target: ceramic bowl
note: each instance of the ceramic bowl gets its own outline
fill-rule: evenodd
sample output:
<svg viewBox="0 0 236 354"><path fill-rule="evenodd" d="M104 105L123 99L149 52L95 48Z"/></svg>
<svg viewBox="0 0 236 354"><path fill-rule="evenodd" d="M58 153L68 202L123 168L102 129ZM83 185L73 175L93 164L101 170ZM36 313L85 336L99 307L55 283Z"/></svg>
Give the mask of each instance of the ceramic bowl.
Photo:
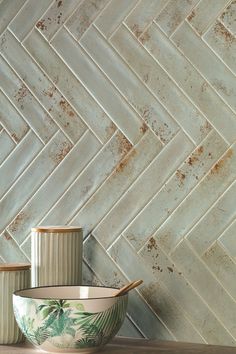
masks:
<svg viewBox="0 0 236 354"><path fill-rule="evenodd" d="M116 293L117 289L105 287L77 286L54 286L50 287L42 287L26 289L15 292L13 296L13 307L16 320L21 330L29 341L37 347L48 352L85 353L91 353L98 350L112 339L116 334L120 328L125 318L128 299L128 294L116 297L112 296Z"/></svg>

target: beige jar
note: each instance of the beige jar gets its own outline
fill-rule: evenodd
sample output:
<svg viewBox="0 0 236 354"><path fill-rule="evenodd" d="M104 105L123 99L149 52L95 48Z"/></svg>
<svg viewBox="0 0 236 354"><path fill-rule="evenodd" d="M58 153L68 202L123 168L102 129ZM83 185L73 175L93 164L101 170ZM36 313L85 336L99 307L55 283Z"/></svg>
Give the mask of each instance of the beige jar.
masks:
<svg viewBox="0 0 236 354"><path fill-rule="evenodd" d="M0 266L0 344L12 344L22 342L24 339L24 337L17 325L13 312L12 295L16 290L18 290L30 287L30 264L18 264L10 263L12 264L2 263Z"/></svg>
<svg viewBox="0 0 236 354"><path fill-rule="evenodd" d="M81 285L82 277L82 260L83 238L82 229L78 227L64 226L45 226L41 227L32 228L31 233L31 260L32 264L31 273L31 287L59 285Z"/></svg>

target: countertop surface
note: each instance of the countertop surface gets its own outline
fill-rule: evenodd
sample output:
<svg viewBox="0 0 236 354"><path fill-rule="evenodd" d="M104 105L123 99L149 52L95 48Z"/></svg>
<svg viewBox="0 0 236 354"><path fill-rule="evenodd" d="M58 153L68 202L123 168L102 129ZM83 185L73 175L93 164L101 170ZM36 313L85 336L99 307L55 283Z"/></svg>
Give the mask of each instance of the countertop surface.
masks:
<svg viewBox="0 0 236 354"><path fill-rule="evenodd" d="M236 354L236 347L217 346L209 345L197 344L170 342L151 340L140 339L122 338L116 338L112 343L104 347L104 349L99 351L99 353L105 353L118 354L122 353L131 354L150 354L154 353L165 354ZM45 352L35 349L30 345L26 344L19 344L21 345L4 346L0 346L0 353L13 354L28 354L45 353Z"/></svg>

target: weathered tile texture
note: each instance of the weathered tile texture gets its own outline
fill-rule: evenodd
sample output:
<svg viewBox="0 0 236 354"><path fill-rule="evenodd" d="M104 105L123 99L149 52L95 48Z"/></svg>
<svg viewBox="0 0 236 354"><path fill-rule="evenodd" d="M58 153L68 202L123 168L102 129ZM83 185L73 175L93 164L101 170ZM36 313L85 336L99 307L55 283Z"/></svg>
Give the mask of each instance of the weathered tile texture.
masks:
<svg viewBox="0 0 236 354"><path fill-rule="evenodd" d="M125 335L173 340L236 345L236 206L236 1L219 0L0 0L0 261L24 261L30 258L30 228L38 224L80 224L84 229L84 282L119 286L131 279L143 277L144 283L138 290L131 293L127 319L121 331Z"/></svg>

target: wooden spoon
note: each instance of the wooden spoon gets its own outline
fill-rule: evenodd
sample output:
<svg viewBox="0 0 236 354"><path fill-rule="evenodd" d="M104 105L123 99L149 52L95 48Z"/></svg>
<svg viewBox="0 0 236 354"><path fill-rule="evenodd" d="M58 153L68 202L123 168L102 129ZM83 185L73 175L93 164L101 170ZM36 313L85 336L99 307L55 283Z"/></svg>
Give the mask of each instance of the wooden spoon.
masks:
<svg viewBox="0 0 236 354"><path fill-rule="evenodd" d="M118 292L114 295L115 297L118 296L122 295L133 289L143 283L143 280L137 280L132 282L131 282L125 285L125 286L118 290Z"/></svg>

